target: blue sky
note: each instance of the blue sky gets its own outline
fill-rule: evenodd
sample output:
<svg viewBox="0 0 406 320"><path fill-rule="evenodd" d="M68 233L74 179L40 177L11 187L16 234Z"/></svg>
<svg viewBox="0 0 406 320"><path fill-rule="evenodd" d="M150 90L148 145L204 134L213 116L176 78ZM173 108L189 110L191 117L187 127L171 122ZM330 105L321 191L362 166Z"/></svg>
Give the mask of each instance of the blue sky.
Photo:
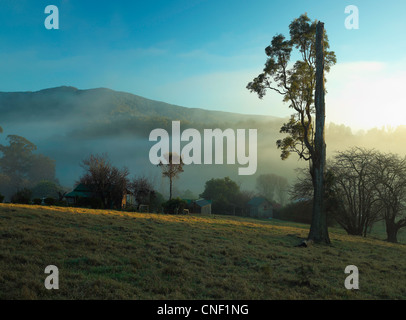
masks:
<svg viewBox="0 0 406 320"><path fill-rule="evenodd" d="M183 106L246 113L289 116L291 112L276 94L270 94L262 101L245 89L246 84L261 71L266 59L264 49L278 32L288 36L288 26L293 19L306 12L310 18L323 21L330 39L331 49L336 52L338 62L328 76L327 120L352 126L356 129L366 129L374 126L406 124L405 102L401 94L406 80L406 18L406 1L393 0L333 1L310 0L306 1L244 0L121 1L65 0L48 1L0 0L0 91L32 91L63 85L75 86L81 89L104 87L129 92L149 98ZM51 4L59 8L59 30L48 30L44 27L45 7ZM343 26L347 16L344 12L346 5L356 5L359 10L359 30L348 30ZM384 117L379 111L384 103L386 112Z"/></svg>

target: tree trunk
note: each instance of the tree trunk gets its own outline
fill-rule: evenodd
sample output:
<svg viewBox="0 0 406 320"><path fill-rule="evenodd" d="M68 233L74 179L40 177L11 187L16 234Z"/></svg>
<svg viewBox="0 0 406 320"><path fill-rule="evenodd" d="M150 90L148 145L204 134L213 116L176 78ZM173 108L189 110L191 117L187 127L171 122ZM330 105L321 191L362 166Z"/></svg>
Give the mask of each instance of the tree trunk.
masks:
<svg viewBox="0 0 406 320"><path fill-rule="evenodd" d="M172 177L171 176L169 177L170 181L170 191L169 200L173 199L172 198Z"/></svg>
<svg viewBox="0 0 406 320"><path fill-rule="evenodd" d="M394 222L390 221L386 221L386 225L387 241L393 243L397 243L397 234L399 229Z"/></svg>
<svg viewBox="0 0 406 320"><path fill-rule="evenodd" d="M314 151L312 162L312 175L314 191L312 219L308 240L312 240L315 242L321 242L329 244L330 242L327 225L326 213L324 207L324 179L326 156L326 148L324 136L325 116L325 106L324 71L324 45L323 41L324 35L324 23L318 22L316 29L316 80L315 97L316 119L316 125Z"/></svg>

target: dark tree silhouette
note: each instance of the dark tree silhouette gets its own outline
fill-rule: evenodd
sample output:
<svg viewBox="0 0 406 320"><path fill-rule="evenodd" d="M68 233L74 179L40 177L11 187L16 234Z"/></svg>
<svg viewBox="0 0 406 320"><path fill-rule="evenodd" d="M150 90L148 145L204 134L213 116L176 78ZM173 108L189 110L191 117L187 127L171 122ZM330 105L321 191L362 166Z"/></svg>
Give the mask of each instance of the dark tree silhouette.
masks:
<svg viewBox="0 0 406 320"><path fill-rule="evenodd" d="M111 164L108 158L107 154L100 155L96 154L97 155L90 155L90 157L82 161L81 166L84 168L85 172L78 182L79 183L89 186L92 191L101 201L103 208L110 208L114 207L121 208L122 199L126 193L128 184L128 178L129 172L127 168L119 169Z"/></svg>
<svg viewBox="0 0 406 320"><path fill-rule="evenodd" d="M143 204L147 204L149 205L153 199L156 193L152 185L148 180L147 178L142 176L138 177L133 177L133 178L129 184L129 189L134 196L136 201L138 205Z"/></svg>
<svg viewBox="0 0 406 320"><path fill-rule="evenodd" d="M378 193L378 197L382 204L382 216L385 222L387 235L387 241L395 243L398 241L397 236L399 230L406 227L406 159L394 154L388 154L376 153L373 169L374 187Z"/></svg>

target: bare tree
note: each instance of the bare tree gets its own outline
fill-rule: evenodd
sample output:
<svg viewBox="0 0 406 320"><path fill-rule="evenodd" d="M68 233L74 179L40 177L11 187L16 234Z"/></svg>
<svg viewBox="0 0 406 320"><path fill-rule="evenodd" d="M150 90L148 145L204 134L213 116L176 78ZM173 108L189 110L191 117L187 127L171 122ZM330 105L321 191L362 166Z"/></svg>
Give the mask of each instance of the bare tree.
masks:
<svg viewBox="0 0 406 320"><path fill-rule="evenodd" d="M111 164L108 158L107 154L97 155L90 155L90 157L82 161L81 165L85 171L84 175L80 179L78 183L87 185L92 191L101 201L104 208L110 208L114 206L120 208L123 197L126 193L129 172L127 168L119 169Z"/></svg>
<svg viewBox="0 0 406 320"><path fill-rule="evenodd" d="M374 223L381 219L381 215L383 204L376 189L378 180L384 181L385 179L377 175L376 158L380 155L374 150L370 150L359 148L352 148L342 152L338 152L336 156L327 163L325 177L325 184L323 196L324 206L326 213L337 221L342 228L346 230L348 234L355 235L366 236ZM298 176L297 181L290 190L291 199L311 199L313 188L312 180L308 172L304 169L298 169Z"/></svg>
<svg viewBox="0 0 406 320"><path fill-rule="evenodd" d="M313 185L311 177L308 169L304 168L298 168L294 171L296 171L296 181L289 189L289 195L291 199L292 200L296 201L303 200L308 200L312 198L313 194Z"/></svg>
<svg viewBox="0 0 406 320"><path fill-rule="evenodd" d="M375 180L374 159L376 155L376 151L359 148L352 148L343 152L339 152L335 158L331 168L334 175L335 183L334 188L339 201L335 215L336 220L350 235L361 235L366 236L368 229L370 229L374 223L380 219L380 215L381 203L378 197L378 193L375 187Z"/></svg>
<svg viewBox="0 0 406 320"><path fill-rule="evenodd" d="M378 197L382 204L382 215L386 225L387 239L390 242L397 243L397 234L400 229L406 227L406 158L401 158L397 155L391 154L384 154L378 153L375 157L373 171L374 169L374 184L375 188L378 193Z"/></svg>
<svg viewBox="0 0 406 320"><path fill-rule="evenodd" d="M137 177L135 176L129 184L129 189L134 196L136 201L138 205L143 204L150 204L151 201L155 194L155 191L152 185L148 179L144 176Z"/></svg>

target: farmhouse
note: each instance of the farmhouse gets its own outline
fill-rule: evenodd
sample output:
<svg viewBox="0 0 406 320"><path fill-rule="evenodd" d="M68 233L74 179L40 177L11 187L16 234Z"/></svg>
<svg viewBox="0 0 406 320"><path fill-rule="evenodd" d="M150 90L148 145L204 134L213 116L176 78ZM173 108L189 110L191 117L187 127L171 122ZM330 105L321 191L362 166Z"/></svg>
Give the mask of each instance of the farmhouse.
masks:
<svg viewBox="0 0 406 320"><path fill-rule="evenodd" d="M65 196L68 205L76 205L80 203L82 198L83 199L90 199L94 197L93 193L90 189L90 187L83 184L80 184L74 188L74 190L69 193L68 192Z"/></svg>
<svg viewBox="0 0 406 320"><path fill-rule="evenodd" d="M212 214L211 213L211 207L212 201L210 200L203 199L193 200L185 199L186 203L187 203L186 207L189 211L189 213Z"/></svg>
<svg viewBox="0 0 406 320"><path fill-rule="evenodd" d="M213 201L204 199L194 200L194 210L196 210L196 213L207 214L211 214L211 204L212 202Z"/></svg>
<svg viewBox="0 0 406 320"><path fill-rule="evenodd" d="M249 207L249 215L252 217L271 218L273 215L273 209L272 205L266 198L262 197L253 197L247 204Z"/></svg>

